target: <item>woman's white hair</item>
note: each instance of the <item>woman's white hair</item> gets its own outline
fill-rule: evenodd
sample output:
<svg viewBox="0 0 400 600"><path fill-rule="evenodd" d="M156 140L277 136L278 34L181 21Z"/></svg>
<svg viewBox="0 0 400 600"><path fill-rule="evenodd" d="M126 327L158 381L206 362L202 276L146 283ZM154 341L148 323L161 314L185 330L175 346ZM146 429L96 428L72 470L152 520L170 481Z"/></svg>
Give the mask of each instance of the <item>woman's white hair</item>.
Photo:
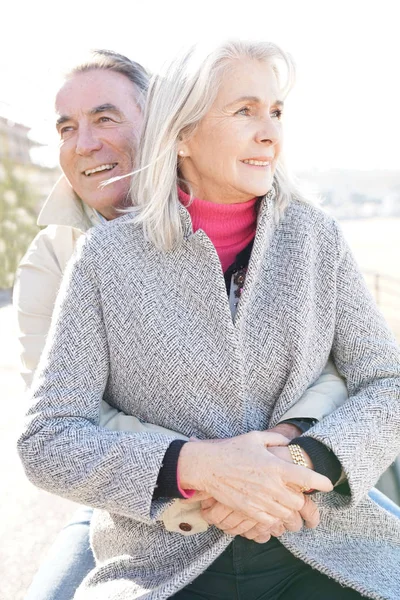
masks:
<svg viewBox="0 0 400 600"><path fill-rule="evenodd" d="M182 240L183 233L179 211L179 201L177 191L178 182L190 191L190 186L180 178L178 166L177 147L182 135L188 136L210 109L216 97L223 74L233 61L249 59L270 63L275 71L283 98L294 84L294 64L290 56L273 43L238 41L229 41L211 49L196 45L168 65L162 73L154 76L150 83L144 118L144 124L137 159L137 169L133 174L131 186L132 207L126 211L134 213L134 222L143 224L146 237L160 249L169 250ZM293 197L303 198L290 178L281 157L277 164L274 177L276 221L280 219L286 206ZM285 81L282 85L279 66L281 62L286 69Z"/></svg>

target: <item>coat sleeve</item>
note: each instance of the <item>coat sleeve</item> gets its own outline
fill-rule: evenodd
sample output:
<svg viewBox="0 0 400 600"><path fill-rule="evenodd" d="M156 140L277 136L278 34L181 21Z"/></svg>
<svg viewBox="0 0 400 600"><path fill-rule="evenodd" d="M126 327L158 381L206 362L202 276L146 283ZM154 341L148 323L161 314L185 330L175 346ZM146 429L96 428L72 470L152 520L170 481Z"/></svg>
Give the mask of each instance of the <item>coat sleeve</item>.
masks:
<svg viewBox="0 0 400 600"><path fill-rule="evenodd" d="M82 234L77 230L71 227L57 226L49 226L38 234L30 245L17 270L13 296L13 302L18 324L18 337L20 344L20 352L21 374L27 386L31 385L42 354L50 327L56 299L66 267L73 254L77 241ZM134 416L127 415L112 407L103 400L101 404L100 417L100 425L113 430L146 431L144 430L164 431L160 426L142 423ZM180 439L188 439L180 435ZM170 430L164 430L170 435Z"/></svg>
<svg viewBox="0 0 400 600"><path fill-rule="evenodd" d="M151 501L164 455L172 440L179 438L172 433L111 431L99 426L101 402L108 376L109 354L99 291L92 263L93 257L88 239L79 242L75 259L69 264L61 287L48 337L31 390L30 404L23 432L18 442L18 449L28 478L37 486L72 500L147 522L157 519L167 504L162 501Z"/></svg>
<svg viewBox="0 0 400 600"><path fill-rule="evenodd" d="M353 256L339 228L335 224L337 240L336 313L335 330L332 351L334 360L339 372L346 381L349 397L344 404L307 432L307 437L312 437L326 445L338 458L347 477L351 493L349 503L357 502L365 495L400 452L400 349L369 292Z"/></svg>
<svg viewBox="0 0 400 600"><path fill-rule="evenodd" d="M318 379L308 388L300 399L285 413L281 417L279 421L280 422L290 419L299 419L303 418L321 420L340 406L347 400L348 396L346 384L344 380L338 373L331 359L329 360Z"/></svg>
<svg viewBox="0 0 400 600"><path fill-rule="evenodd" d="M18 337L20 345L20 354L21 374L27 386L31 384L43 350L50 325L55 302L61 282L64 269L73 252L75 245L80 233L71 227L49 226L38 234L32 242L17 269L13 294L13 303L17 318L18 332Z"/></svg>

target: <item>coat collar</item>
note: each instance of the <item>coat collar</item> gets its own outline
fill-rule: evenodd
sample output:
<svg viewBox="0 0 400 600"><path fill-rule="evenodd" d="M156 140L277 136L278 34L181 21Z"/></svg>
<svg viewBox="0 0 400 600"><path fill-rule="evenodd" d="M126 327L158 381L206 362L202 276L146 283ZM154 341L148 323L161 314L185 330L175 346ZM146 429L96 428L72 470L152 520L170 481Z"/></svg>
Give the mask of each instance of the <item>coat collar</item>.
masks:
<svg viewBox="0 0 400 600"><path fill-rule="evenodd" d="M274 185L266 195L259 198L259 203L257 209L257 229L263 228L267 228L269 219L269 221L273 220L273 204L276 197L276 191ZM182 225L184 238L186 238L193 234L193 231L191 217L186 207L179 201L179 213Z"/></svg>
<svg viewBox="0 0 400 600"><path fill-rule="evenodd" d="M62 175L51 191L44 204L39 215L37 222L38 226L57 225L69 226L84 232L93 226L101 223L101 219L96 210L86 205L82 201L73 190L64 175Z"/></svg>

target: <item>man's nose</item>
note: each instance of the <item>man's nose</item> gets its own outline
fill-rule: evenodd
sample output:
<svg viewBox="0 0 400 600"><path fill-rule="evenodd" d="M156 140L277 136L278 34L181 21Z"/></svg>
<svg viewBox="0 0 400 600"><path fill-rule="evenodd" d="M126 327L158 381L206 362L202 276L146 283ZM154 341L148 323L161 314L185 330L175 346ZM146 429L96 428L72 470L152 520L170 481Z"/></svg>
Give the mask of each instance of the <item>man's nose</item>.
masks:
<svg viewBox="0 0 400 600"><path fill-rule="evenodd" d="M76 147L76 153L82 156L86 156L91 154L93 152L99 150L102 146L101 140L95 133L91 127L81 127L78 131Z"/></svg>

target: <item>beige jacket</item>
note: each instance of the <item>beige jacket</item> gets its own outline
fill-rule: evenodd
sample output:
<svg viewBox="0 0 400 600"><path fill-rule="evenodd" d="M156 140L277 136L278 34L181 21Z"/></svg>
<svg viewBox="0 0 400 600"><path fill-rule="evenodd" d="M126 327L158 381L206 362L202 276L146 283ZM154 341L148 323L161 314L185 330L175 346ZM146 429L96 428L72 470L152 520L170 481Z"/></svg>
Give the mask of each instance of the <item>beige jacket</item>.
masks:
<svg viewBox="0 0 400 600"><path fill-rule="evenodd" d="M83 203L74 192L64 177L61 177L53 189L43 207L38 219L38 225L45 227L35 238L29 247L17 270L13 299L18 321L18 333L21 349L20 357L22 368L21 373L26 383L29 387L41 356L49 329L55 302L65 268L74 251L77 240L92 226L99 225L102 221L97 212ZM318 380L314 383L290 410L281 417L281 421L291 418L312 418L320 420L344 403L347 396L347 390L343 381L338 375L333 363L329 361ZM188 535L206 530L209 525L201 518L198 504L186 505L178 500L164 512L163 519L166 529ZM126 415L103 401L100 423L104 427L114 430L139 431L147 429L164 432L168 431L158 426L141 422L135 417ZM191 526L190 531L181 531L180 526L183 522Z"/></svg>

